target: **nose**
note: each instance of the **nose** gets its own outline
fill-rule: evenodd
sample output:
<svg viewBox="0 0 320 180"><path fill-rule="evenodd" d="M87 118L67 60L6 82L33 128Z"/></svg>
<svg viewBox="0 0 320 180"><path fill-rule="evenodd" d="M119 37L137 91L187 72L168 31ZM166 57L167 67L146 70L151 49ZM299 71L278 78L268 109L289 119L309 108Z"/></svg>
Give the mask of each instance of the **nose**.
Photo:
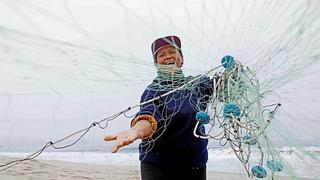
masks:
<svg viewBox="0 0 320 180"><path fill-rule="evenodd" d="M165 60L168 60L174 58L174 56L169 53L166 53L164 57Z"/></svg>
<svg viewBox="0 0 320 180"><path fill-rule="evenodd" d="M172 56L168 53L166 53L164 57L166 59L172 58L170 57Z"/></svg>

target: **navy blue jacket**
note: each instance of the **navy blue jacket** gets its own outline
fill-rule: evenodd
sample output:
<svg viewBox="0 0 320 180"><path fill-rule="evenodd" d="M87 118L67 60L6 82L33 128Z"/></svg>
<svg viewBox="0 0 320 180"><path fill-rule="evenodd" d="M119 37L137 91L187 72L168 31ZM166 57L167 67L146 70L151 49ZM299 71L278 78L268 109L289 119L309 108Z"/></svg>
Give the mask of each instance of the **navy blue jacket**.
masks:
<svg viewBox="0 0 320 180"><path fill-rule="evenodd" d="M159 165L177 167L203 167L206 163L208 159L207 145L208 140L194 137L193 132L196 122L195 116L198 111L205 111L207 106L208 101L213 89L213 80L208 77L203 77L184 88L151 103L141 106L137 116L142 115L151 115L157 119L157 129L150 140L144 140L139 144L140 161ZM170 91L160 87L162 85L169 86L172 84L179 86L184 84L192 79L192 77L184 77L174 82L171 82L167 80L162 82L157 77L146 89L142 95L140 102L144 102L151 99ZM203 126L199 126L198 133L204 133L205 129Z"/></svg>

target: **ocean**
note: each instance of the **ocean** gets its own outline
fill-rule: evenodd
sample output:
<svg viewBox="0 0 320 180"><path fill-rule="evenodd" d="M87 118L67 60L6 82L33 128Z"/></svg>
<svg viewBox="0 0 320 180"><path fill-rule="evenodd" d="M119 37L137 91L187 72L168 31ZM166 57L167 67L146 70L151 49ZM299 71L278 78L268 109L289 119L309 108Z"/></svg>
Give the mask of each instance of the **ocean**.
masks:
<svg viewBox="0 0 320 180"><path fill-rule="evenodd" d="M116 153L110 153L110 151L98 149L87 150L83 151L60 151L44 152L36 159L51 160L58 160L72 162L100 165L116 165L121 166L125 164L127 166L139 166L138 152L138 148L125 148ZM278 149L283 162L284 170L280 175L291 175L301 177L319 178L320 158L320 146L309 146L307 147L282 147ZM235 155L232 149L228 148L208 148L209 156L207 167L208 171L221 172L236 172L245 173L244 167ZM1 152L0 156L6 156L20 158L25 157L31 153L21 152Z"/></svg>

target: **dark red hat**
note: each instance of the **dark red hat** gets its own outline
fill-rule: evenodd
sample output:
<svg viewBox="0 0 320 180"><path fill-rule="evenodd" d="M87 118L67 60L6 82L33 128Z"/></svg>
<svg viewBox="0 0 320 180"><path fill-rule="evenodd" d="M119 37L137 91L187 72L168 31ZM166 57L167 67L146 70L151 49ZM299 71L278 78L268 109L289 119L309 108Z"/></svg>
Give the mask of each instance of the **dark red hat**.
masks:
<svg viewBox="0 0 320 180"><path fill-rule="evenodd" d="M156 56L158 52L161 48L167 46L171 46L175 47L180 53L182 57L181 45L181 41L180 41L179 37L175 36L167 36L165 37L159 38L154 41L151 46L151 50L153 55L154 61L156 64Z"/></svg>

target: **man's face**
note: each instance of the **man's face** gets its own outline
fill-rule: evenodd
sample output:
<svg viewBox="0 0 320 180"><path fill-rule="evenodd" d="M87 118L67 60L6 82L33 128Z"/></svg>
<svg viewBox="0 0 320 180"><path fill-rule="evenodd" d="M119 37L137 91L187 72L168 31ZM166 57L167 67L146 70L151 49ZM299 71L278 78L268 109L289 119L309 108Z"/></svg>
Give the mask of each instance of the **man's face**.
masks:
<svg viewBox="0 0 320 180"><path fill-rule="evenodd" d="M183 62L183 58L182 58L180 53L175 47L171 46L166 46L162 48L158 51L158 52L156 56L157 60L157 63L163 65L174 65L179 68L182 66Z"/></svg>

